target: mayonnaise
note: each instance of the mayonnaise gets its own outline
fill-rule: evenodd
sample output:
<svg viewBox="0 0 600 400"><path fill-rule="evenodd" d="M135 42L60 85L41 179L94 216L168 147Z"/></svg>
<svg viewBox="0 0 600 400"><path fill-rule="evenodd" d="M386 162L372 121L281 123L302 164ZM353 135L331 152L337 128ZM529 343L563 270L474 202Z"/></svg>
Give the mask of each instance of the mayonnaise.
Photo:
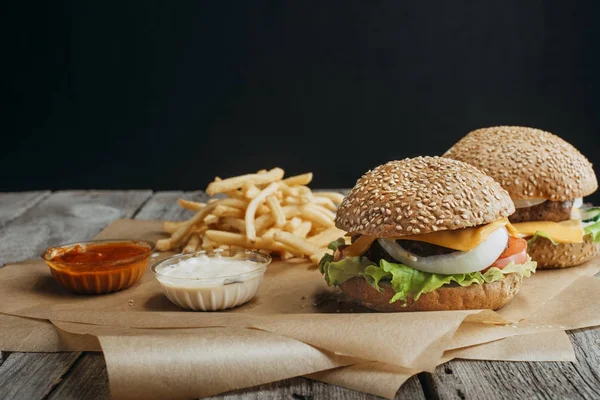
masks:
<svg viewBox="0 0 600 400"><path fill-rule="evenodd" d="M185 309L208 311L220 310L235 307L247 302L255 295L263 278L267 263L256 262L246 258L226 257L216 253L209 255L202 254L191 257L175 257L171 260L166 260L160 263L153 270L162 286L165 294L172 302Z"/></svg>
<svg viewBox="0 0 600 400"><path fill-rule="evenodd" d="M247 273L257 269L256 263L248 260L217 256L211 257L204 255L199 256L183 260L166 267L161 271L161 275L176 278L189 278L192 285L194 281L199 279L206 280L212 284L217 283L224 284L228 277Z"/></svg>

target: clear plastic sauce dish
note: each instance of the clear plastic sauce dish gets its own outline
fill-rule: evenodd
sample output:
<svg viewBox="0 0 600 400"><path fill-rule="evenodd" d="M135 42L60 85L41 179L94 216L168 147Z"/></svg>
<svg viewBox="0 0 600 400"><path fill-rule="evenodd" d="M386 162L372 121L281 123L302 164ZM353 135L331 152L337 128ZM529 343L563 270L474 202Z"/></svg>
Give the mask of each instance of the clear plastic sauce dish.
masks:
<svg viewBox="0 0 600 400"><path fill-rule="evenodd" d="M212 252L202 251L190 254L177 255L158 262L152 266L152 271L161 285L166 296L170 301L182 308L198 311L214 311L228 309L244 304L254 297L262 281L267 267L271 260L269 255L255 251L237 250L216 250Z"/></svg>

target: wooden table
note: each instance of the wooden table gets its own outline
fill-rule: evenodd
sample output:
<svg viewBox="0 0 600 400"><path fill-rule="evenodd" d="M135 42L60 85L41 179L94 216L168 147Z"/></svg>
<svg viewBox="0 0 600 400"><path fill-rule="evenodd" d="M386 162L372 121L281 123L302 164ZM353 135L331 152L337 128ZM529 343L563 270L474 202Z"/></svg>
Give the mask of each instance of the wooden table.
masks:
<svg viewBox="0 0 600 400"><path fill-rule="evenodd" d="M0 193L0 265L38 256L43 249L49 245L91 238L112 221L119 218L180 220L189 215L177 206L176 199L180 197L197 200L207 200L203 192L154 192L145 191L87 191ZM501 399L600 398L600 329L583 329L569 333L577 356L577 362L515 363L503 362L453 361L438 368L434 374L422 373L408 381L398 392L397 398L488 399ZM0 357L0 399L104 399L110 397L106 368L102 355L97 353L13 353L1 352ZM376 397L302 378L296 378L215 397L222 399L262 398L273 399L364 399Z"/></svg>

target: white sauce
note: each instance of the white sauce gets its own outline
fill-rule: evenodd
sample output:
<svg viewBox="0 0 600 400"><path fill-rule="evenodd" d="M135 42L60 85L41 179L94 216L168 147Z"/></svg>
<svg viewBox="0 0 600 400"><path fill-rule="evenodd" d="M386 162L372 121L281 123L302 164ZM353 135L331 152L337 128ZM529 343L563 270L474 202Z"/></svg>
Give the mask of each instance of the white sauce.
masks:
<svg viewBox="0 0 600 400"><path fill-rule="evenodd" d="M206 255L199 255L199 256L183 260L175 264L165 267L160 273L165 276L176 278L203 279L211 280L211 284L223 284L228 277L247 273L257 269L257 265L252 261L219 256L209 257Z"/></svg>
<svg viewBox="0 0 600 400"><path fill-rule="evenodd" d="M202 255L182 260L157 271L157 277L163 288L165 295L174 303L180 307L193 310L212 311L235 307L245 303L254 297L263 278L266 265L247 260L221 256L217 254L213 256Z"/></svg>

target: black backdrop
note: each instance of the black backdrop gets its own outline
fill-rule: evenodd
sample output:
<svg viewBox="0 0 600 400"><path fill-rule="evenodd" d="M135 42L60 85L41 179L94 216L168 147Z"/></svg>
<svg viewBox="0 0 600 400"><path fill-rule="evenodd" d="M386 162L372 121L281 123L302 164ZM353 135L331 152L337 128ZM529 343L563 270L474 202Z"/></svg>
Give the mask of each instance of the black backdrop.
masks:
<svg viewBox="0 0 600 400"><path fill-rule="evenodd" d="M202 189L214 175L226 176L281 165L289 173L315 171L314 187L349 187L366 170L386 161L421 154L440 154L470 130L501 123L534 126L560 134L600 166L599 27L597 20L600 2L514 1L305 1L205 2L201 1L153 2L50 2L43 6L22 3L4 6L2 29L3 134L0 167L1 190L100 188Z"/></svg>

